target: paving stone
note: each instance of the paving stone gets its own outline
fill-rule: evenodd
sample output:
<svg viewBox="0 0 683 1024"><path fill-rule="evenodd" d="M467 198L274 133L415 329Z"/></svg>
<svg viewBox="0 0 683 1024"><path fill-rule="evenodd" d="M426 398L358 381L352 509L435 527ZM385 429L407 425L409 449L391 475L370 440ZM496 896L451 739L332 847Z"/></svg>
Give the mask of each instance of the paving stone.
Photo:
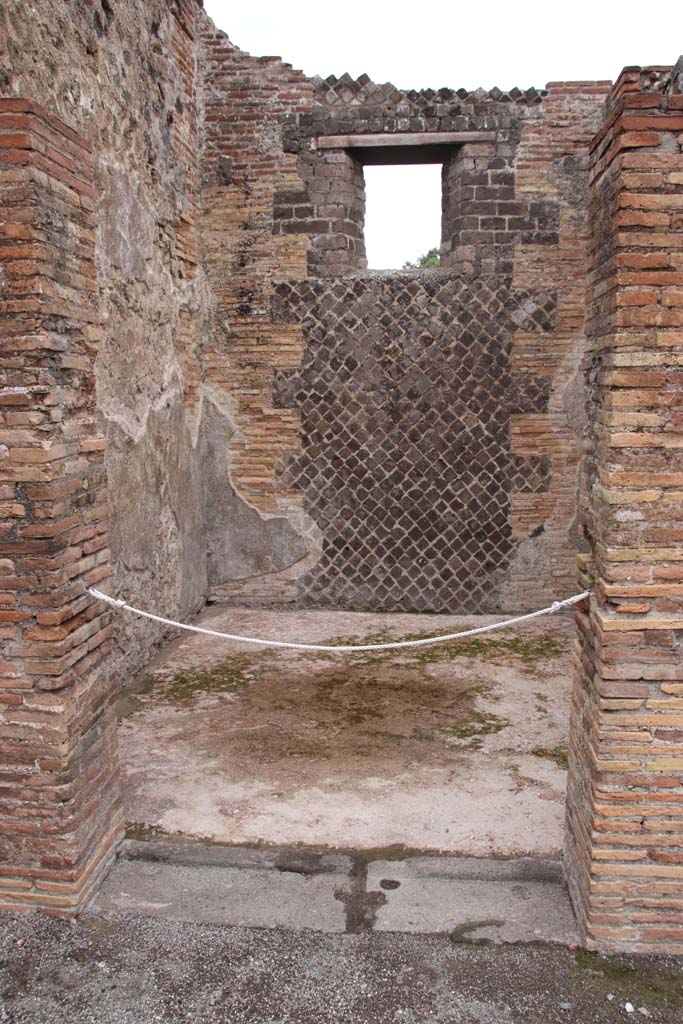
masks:
<svg viewBox="0 0 683 1024"><path fill-rule="evenodd" d="M538 941L570 944L580 941L560 863L528 860L503 862L448 858L416 858L405 861L375 861L368 866L367 890L383 892L387 900L377 911L375 929L381 931L410 932L446 932L457 940L503 942L521 942Z"/></svg>
<svg viewBox="0 0 683 1024"><path fill-rule="evenodd" d="M174 920L261 927L278 927L333 932L346 931L345 905L335 897L335 891L349 886L348 874L339 872L310 875L293 871L251 867L229 867L212 864L180 864L121 859L113 868L92 904L92 911L99 913L137 913Z"/></svg>

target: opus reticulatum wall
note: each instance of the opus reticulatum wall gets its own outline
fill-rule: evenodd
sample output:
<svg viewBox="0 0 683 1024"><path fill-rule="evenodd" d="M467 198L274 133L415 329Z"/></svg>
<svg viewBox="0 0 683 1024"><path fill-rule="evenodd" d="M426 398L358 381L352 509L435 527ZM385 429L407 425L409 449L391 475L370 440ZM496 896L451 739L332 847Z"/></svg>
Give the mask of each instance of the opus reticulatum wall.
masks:
<svg viewBox="0 0 683 1024"><path fill-rule="evenodd" d="M224 534L208 578L212 600L241 602L276 602L356 608L490 611L531 607L572 587L577 544L576 491L582 409L579 370L584 328L588 143L598 129L607 83L551 84L547 90L406 92L360 79L307 80L278 62L247 59L213 30L202 38L207 56L205 169L211 183L205 207L211 281L220 297L220 314L213 324L211 372L240 382L234 392L239 429L231 443L231 482L271 526L280 520L276 563L245 566L242 537ZM433 161L443 164L442 268L437 271L369 273L365 270L363 164ZM445 499L415 503L407 494L426 491ZM419 580L411 569L418 551L422 559ZM452 458L434 449L440 437ZM248 95L248 113L238 104Z"/></svg>

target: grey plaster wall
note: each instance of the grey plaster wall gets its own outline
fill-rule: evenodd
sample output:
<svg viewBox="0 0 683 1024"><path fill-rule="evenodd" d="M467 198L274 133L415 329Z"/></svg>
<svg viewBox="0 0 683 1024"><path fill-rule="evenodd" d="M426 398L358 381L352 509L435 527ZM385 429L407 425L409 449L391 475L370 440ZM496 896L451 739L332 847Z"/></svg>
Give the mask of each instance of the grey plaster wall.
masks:
<svg viewBox="0 0 683 1024"><path fill-rule="evenodd" d="M206 515L205 532L208 584L212 587L230 581L252 580L265 577L288 568L307 554L307 545L284 516L265 517L238 495L230 479L229 444L235 428L218 403L207 402L204 407L202 438L202 483L204 491Z"/></svg>

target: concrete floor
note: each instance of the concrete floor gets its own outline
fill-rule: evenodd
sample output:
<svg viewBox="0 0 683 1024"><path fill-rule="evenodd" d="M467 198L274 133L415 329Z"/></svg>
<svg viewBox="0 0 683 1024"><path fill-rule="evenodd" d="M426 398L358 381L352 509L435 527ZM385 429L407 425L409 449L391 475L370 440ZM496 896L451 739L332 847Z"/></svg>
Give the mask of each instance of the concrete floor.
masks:
<svg viewBox="0 0 683 1024"><path fill-rule="evenodd" d="M120 696L120 735L127 817L133 835L180 834L236 845L270 844L373 852L378 859L388 852L437 852L479 856L558 856L562 847L572 616L563 613L516 628L449 645L381 655L329 655L263 650L188 634L169 644L143 675ZM365 641L447 632L487 622L495 618L326 612L285 612L223 608L206 612L202 621L219 630L312 642Z"/></svg>

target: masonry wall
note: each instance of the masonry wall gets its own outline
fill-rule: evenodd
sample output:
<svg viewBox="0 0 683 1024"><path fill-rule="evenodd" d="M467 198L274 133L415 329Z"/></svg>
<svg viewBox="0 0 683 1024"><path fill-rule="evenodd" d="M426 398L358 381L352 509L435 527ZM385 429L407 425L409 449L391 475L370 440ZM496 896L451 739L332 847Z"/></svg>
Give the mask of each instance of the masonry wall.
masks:
<svg viewBox="0 0 683 1024"><path fill-rule="evenodd" d="M583 582L594 589L589 608L577 614L578 640L570 744L566 864L577 915L589 946L683 953L683 573L681 558L683 507L683 419L681 413L683 363L683 71L678 68L628 68L622 74L609 98L604 126L592 145L590 198L591 242L589 345L585 366L589 404L581 525L592 551L579 561Z"/></svg>
<svg viewBox="0 0 683 1024"><path fill-rule="evenodd" d="M408 92L350 77L307 80L279 61L249 59L209 26L201 44L206 105L205 218L209 277L219 298L211 345L211 378L232 396L236 430L229 442L230 483L250 509L254 555L249 563L236 535L215 537L208 582L213 600L340 607L488 611L527 608L573 590L578 469L582 406L578 369L583 343L588 143L598 127L605 83L552 84L548 91ZM344 145L350 134L375 140L403 135L426 146L442 132L467 134L441 153L444 164L443 270L410 274L367 274L362 232L364 215L363 150Z"/></svg>
<svg viewBox="0 0 683 1024"><path fill-rule="evenodd" d="M476 611L497 606L515 551L508 515L510 489L529 495L547 490L551 465L545 456L517 456L512 451L510 425L513 416L547 407L548 382L540 376L514 376L508 357L517 332L540 333L552 327L555 311L555 296L514 291L502 281L464 280L447 272L418 273L322 279L276 285L273 308L277 320L303 324L304 352L299 370L276 374L275 394L278 405L300 411L302 451L287 462L279 479L303 495L305 505L324 535L320 560L299 581L299 600L314 606Z"/></svg>
<svg viewBox="0 0 683 1024"><path fill-rule="evenodd" d="M206 18L203 22L200 57L204 111L204 140L202 170L203 206L202 222L206 272L215 300L205 356L206 391L216 423L209 444L210 471L224 496L207 513L208 581L213 593L218 584L235 584L239 600L275 601L292 595L291 579L318 556L317 527L304 511L300 493L275 485L276 466L283 455L299 445L299 422L295 412L274 407L273 376L278 370L299 365L301 346L298 329L274 325L269 311L273 285L278 279L303 277L306 272L306 239L296 235L273 233L273 213L277 189L295 191L301 188L296 156L284 153L281 138L283 121L310 108L312 89L305 77L277 58L253 58L239 50ZM220 515L221 507L231 516L231 528L226 529Z"/></svg>
<svg viewBox="0 0 683 1024"><path fill-rule="evenodd" d="M76 913L110 861L122 830L112 704L117 683L146 659L160 632L103 611L84 591L97 583L134 602L186 618L210 595L219 600L351 607L489 611L535 606L573 590L576 547L583 582L594 590L588 608L579 613L567 811L567 874L588 945L683 953L683 717L681 523L683 501L681 396L683 355L683 69L626 69L603 108L606 83L559 83L542 92L406 92L362 79L309 79L276 58L250 58L214 29L195 0L130 0L126 3L34 2L29 20L19 5L3 6L0 93L0 330L3 340L0 368L0 640L0 908L40 906L60 914ZM451 142L444 159L442 270L375 275L364 270L362 161L341 138L460 132L489 134ZM588 339L583 369L587 255L590 259ZM580 531L575 523L578 463L583 459Z"/></svg>
<svg viewBox="0 0 683 1024"><path fill-rule="evenodd" d="M96 367L110 488L113 589L133 602L184 618L200 607L207 592L216 600L484 611L530 607L572 589L580 400L577 368L582 342L586 146L597 125L605 85L588 83L509 92L406 91L360 79L309 79L276 58L250 58L216 30L195 1L77 5L39 4L30 23L13 8L5 10L5 93L31 95L64 118L92 144L96 197L98 296L104 331ZM351 347L369 342L387 370L356 368L344 386L365 401L371 390L379 403L379 423L366 408L368 442L329 463L336 413L332 410L325 450L317 456L316 429L304 406L328 379L336 350L347 343L343 321L359 303L346 278L364 273L362 165L351 151L316 148L319 135L446 132L483 132L488 140L453 146L444 156L444 229L441 276L419 281L406 309L407 288L368 276L354 285L373 308L370 325L357 318ZM368 466L391 432L394 456L400 446L398 416L412 427L411 460L400 460L407 486L461 491L460 504L409 510L392 532L369 515L354 531L341 503L328 505L329 487L350 499L356 457ZM124 674L143 664L160 633L156 627L129 619L116 622L116 647ZM440 380L439 365L458 359L462 343L474 368L495 347L501 375L485 371L476 395L467 379ZM408 533L411 551L430 550L422 574L440 581L418 599L388 579L405 572ZM448 428L463 469L420 454L451 415ZM397 397L391 377L407 367L438 384L431 398L405 386ZM382 546L381 569L374 591L357 574L358 552ZM404 500L396 473L389 484L377 474L370 482L374 508ZM510 303L504 314L483 310L473 285L484 278L493 303ZM491 456L478 478L466 454L473 447L489 446ZM333 326L325 292L336 280L344 295ZM309 304L285 299L303 279L310 281ZM465 581L483 571L481 590L464 605ZM513 303L522 295L545 315L543 324ZM456 307L448 311L442 285L447 270ZM425 340L440 317L443 329L431 347ZM314 334L327 333L327 364ZM417 363L409 355L418 335L423 338ZM400 328L391 304L401 296ZM501 423L488 420L492 409L500 410ZM434 315L426 327L425 300Z"/></svg>

